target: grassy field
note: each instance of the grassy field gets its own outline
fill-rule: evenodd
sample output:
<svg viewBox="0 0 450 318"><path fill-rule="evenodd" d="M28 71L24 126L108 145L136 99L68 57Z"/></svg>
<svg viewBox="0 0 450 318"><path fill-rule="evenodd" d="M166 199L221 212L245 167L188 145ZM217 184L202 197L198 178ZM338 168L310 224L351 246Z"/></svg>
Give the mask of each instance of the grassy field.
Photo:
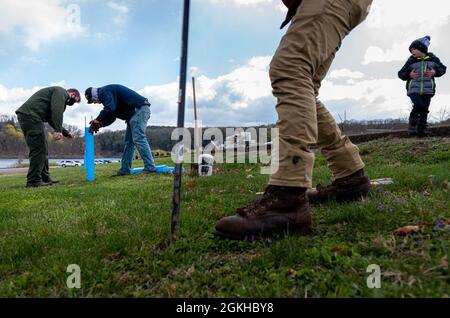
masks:
<svg viewBox="0 0 450 318"><path fill-rule="evenodd" d="M235 209L253 199L255 193L263 190L268 177L260 174L258 165L231 164L216 166L215 176L208 178L185 177L182 200L181 239L169 244L173 178L164 175L111 178L118 165L97 167L97 181L90 184L85 182L82 168L56 169L53 176L62 181L60 185L45 189L24 189L24 176L0 177L0 297L296 297L448 297L450 293L450 279L448 263L450 224L450 138L419 139L404 140L394 139L375 141L359 145L371 179L392 177L395 184L376 188L367 200L344 204L331 203L314 207L314 233L308 236L278 236L268 240L244 241L222 241L211 236L214 226L221 217L233 214ZM318 156L314 173L315 183L327 184L332 178L323 157ZM81 289L67 289L67 267L72 263L81 267ZM380 289L368 289L366 268L372 264L379 265L382 272ZM401 237L393 235L393 231L407 225L421 226L421 233Z"/></svg>

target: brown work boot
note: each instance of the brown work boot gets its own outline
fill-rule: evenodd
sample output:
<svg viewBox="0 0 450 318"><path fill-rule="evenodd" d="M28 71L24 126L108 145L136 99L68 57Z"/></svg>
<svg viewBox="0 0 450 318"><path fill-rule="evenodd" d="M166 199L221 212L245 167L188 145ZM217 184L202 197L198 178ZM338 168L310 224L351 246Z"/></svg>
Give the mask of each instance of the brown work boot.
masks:
<svg viewBox="0 0 450 318"><path fill-rule="evenodd" d="M306 188L296 188L273 186L268 186L265 192L261 197L257 198L251 206L237 209L237 215L226 217L220 220L217 224L214 234L223 238L240 240L259 235L268 235L277 232L283 232L305 234L310 233L312 224L311 211L306 196Z"/></svg>
<svg viewBox="0 0 450 318"><path fill-rule="evenodd" d="M307 191L307 196L311 204L322 203L331 200L335 200L339 202L356 200L366 196L369 192L371 188L370 179L365 174L363 168L357 172L347 177L336 179L331 185L323 187L319 184L316 189L311 189Z"/></svg>

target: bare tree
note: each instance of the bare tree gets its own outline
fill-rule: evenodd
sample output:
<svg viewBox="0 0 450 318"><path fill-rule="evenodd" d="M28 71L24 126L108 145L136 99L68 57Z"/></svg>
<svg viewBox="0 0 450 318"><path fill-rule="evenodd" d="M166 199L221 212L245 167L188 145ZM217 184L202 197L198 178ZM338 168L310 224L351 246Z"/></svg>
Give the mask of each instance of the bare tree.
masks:
<svg viewBox="0 0 450 318"><path fill-rule="evenodd" d="M432 119L439 123L443 123L449 120L450 118L450 113L446 104L445 106L441 107L437 113L434 113L436 114L432 116Z"/></svg>

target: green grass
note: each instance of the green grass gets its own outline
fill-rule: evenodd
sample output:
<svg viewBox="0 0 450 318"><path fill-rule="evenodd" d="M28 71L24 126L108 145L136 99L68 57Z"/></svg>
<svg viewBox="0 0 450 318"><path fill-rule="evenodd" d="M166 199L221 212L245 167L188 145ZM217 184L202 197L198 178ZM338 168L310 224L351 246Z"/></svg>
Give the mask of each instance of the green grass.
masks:
<svg viewBox="0 0 450 318"><path fill-rule="evenodd" d="M264 189L268 176L260 175L258 165L231 164L216 166L215 176L208 178L185 177L182 199L181 227L182 235L178 241L169 244L173 179L166 175L111 178L118 165L97 166L95 183L86 183L82 168L53 169L53 177L62 181L60 185L45 189L24 189L24 176L0 177L0 297L317 297L448 297L450 293L450 278L448 264L450 225L440 228L434 226L439 220L450 221L450 138L422 140L387 139L362 144L360 148L370 178L393 177L395 184L378 188L364 201L342 204L332 202L314 208L314 233L308 236L277 236L267 240L237 242L214 239L211 234L216 223L221 217L234 214L235 208L250 202L256 193ZM366 284L367 276L366 269L371 264L378 264L382 271L382 289L369 289ZM81 290L69 290L66 285L68 264L78 264L81 268ZM332 179L324 158L318 155L315 167L315 183L326 184ZM393 230L406 225L420 225L424 227L420 234L400 237L393 236Z"/></svg>

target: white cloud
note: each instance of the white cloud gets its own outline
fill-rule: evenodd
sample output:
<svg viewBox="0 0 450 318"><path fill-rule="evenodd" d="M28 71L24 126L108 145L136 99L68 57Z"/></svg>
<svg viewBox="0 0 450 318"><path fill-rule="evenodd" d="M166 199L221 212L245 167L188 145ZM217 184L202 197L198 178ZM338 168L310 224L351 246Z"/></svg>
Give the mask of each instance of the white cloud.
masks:
<svg viewBox="0 0 450 318"><path fill-rule="evenodd" d="M114 2L108 2L108 7L109 7L115 11L119 12L117 13L127 14L129 11L128 7L124 5L119 4Z"/></svg>
<svg viewBox="0 0 450 318"><path fill-rule="evenodd" d="M55 86L66 87L66 82L65 80L61 80L61 81L54 82L49 85L51 86Z"/></svg>
<svg viewBox="0 0 450 318"><path fill-rule="evenodd" d="M114 2L109 2L108 1L107 6L111 9L117 14L113 19L113 20L115 24L120 26L125 24L127 19L127 16L129 12L129 8L125 5Z"/></svg>
<svg viewBox="0 0 450 318"><path fill-rule="evenodd" d="M196 94L200 117L206 125L223 125L245 123L257 123L256 119L250 117L246 118L240 115L246 112L252 112L252 107L266 98L272 99L268 69L271 57L253 57L248 63L237 68L228 74L214 78L210 78L204 75L199 75L196 79ZM178 105L178 81L167 84L156 86L147 86L137 92L149 98L152 105L152 124L159 125L176 125ZM186 116L187 124L192 124L192 89L189 84L187 88ZM255 117L267 116L267 114L255 114ZM270 102L272 110L274 104ZM193 66L194 70L200 71Z"/></svg>
<svg viewBox="0 0 450 318"><path fill-rule="evenodd" d="M408 48L412 41L409 41L401 43L394 43L391 49L384 50L377 46L371 46L366 50L362 64L365 65L372 63L379 62L386 62L401 61L405 60L409 57L408 52Z"/></svg>
<svg viewBox="0 0 450 318"><path fill-rule="evenodd" d="M227 85L233 92L241 94L246 97L241 102L235 105L235 108L243 107L247 107L252 100L270 95L271 95L271 86L268 74L269 65L272 57L269 56L265 57L254 57L249 60L248 64L240 67L228 74L220 77L212 81L213 87L226 83Z"/></svg>
<svg viewBox="0 0 450 318"><path fill-rule="evenodd" d="M222 4L231 2L237 5L250 5L269 4L274 3L274 0L208 0L209 2L216 3L220 3Z"/></svg>
<svg viewBox="0 0 450 318"><path fill-rule="evenodd" d="M380 113L384 113L383 118L390 117L398 117L399 112L409 107L410 103L406 93L404 82L396 79L391 79L385 78L383 79L369 79L356 82L350 85L337 84L327 79L323 81L320 96L321 99L324 103L342 100L352 100L357 101L358 106L352 109L353 114L364 114L363 117L357 116L361 119L371 114ZM397 116L392 115L397 114Z"/></svg>
<svg viewBox="0 0 450 318"><path fill-rule="evenodd" d="M427 0L425 8L423 0L375 0L372 5L371 12L367 20L367 26L370 28L374 28L384 30L388 28L396 28L407 27L413 24L416 31L424 26L431 28L444 24L450 15L449 4L448 0Z"/></svg>
<svg viewBox="0 0 450 318"><path fill-rule="evenodd" d="M9 89L4 86L0 84L0 114L14 115L16 109L22 105L30 96L40 89L40 87L34 87L30 89L20 88L15 88Z"/></svg>
<svg viewBox="0 0 450 318"><path fill-rule="evenodd" d="M175 126L177 121L178 99L178 93L179 85L177 81L171 83L163 85L153 86L147 86L137 91L148 99L152 105L151 109L152 113L152 117L150 121L150 125L168 125Z"/></svg>
<svg viewBox="0 0 450 318"><path fill-rule="evenodd" d="M205 0L213 4L230 5L240 6L245 7L259 7L268 6L276 9L283 12L287 11L287 9L281 1L277 0ZM201 1L205 1L203 0L198 0Z"/></svg>
<svg viewBox="0 0 450 318"><path fill-rule="evenodd" d="M68 36L78 36L84 32L84 28L81 27L80 23L74 23L80 21L78 13L73 11L74 6L69 7L65 7L63 2L59 0L36 0L30 1L0 0L0 34L4 34L8 35L13 34L24 38L24 45L33 50L37 50L44 43L48 42Z"/></svg>
<svg viewBox="0 0 450 318"><path fill-rule="evenodd" d="M337 84L327 78L323 81L320 95L320 99L327 105L330 111L336 115L341 114L346 111L350 118L359 120L368 119L398 118L408 116L411 109L411 100L406 94L405 82L398 79L385 78L373 79L365 79L344 84ZM430 109L431 113L430 117L437 117L438 112L447 105L450 105L450 94L438 94L432 101ZM339 105L339 107L334 106Z"/></svg>
<svg viewBox="0 0 450 318"><path fill-rule="evenodd" d="M360 79L364 77L365 75L361 72L356 71L352 71L348 69L338 69L340 70L335 70L331 72L328 76L328 78L333 79L347 78L352 79Z"/></svg>
<svg viewBox="0 0 450 318"><path fill-rule="evenodd" d="M238 67L229 73L213 78L201 74L197 68L199 75L196 79L197 101L200 118L205 126L233 126L237 127L272 123L276 121L275 99L272 94L268 71L271 56L252 57L247 63ZM405 85L403 81L393 78L376 78L370 77L363 73L349 68L333 70L323 82L320 94L321 99L336 118L346 112L348 119L398 118L407 116L411 107L410 99L406 95ZM141 94L149 98L152 105L152 115L149 125L164 125L175 126L177 120L179 84L177 80L163 85L147 86L137 90ZM13 115L15 110L40 87L9 89L0 84L0 114ZM84 100L81 105L69 108L65 115L65 123L83 128L85 116L88 121L99 113L102 105L87 105ZM450 105L450 94L438 93L432 102L431 117L436 117L439 111L444 107ZM188 84L187 89L186 112L186 126L193 126L192 95L192 87ZM112 130L125 129L123 121L119 120L112 126L107 128ZM66 83L62 81L50 84L66 87Z"/></svg>
<svg viewBox="0 0 450 318"><path fill-rule="evenodd" d="M191 68L190 66L190 69L189 74L194 77L198 76L201 72L201 71L199 67L192 66Z"/></svg>
<svg viewBox="0 0 450 318"><path fill-rule="evenodd" d="M230 122L230 119L243 110L251 109L252 104L265 96L270 96L270 84L261 79L268 76L267 72L263 71L263 78L260 75L261 70L255 69L254 66L246 65L226 75L215 78L209 78L203 75L196 78L196 94L200 117L203 121L205 125L212 125L219 124L223 125L232 124L238 124L239 121ZM176 125L178 106L178 95L179 83L176 81L168 84L156 86L148 86L137 91L149 99L152 105L152 115L151 124L158 125ZM191 85L187 85L186 108L186 125L193 124L192 106L193 94ZM253 121L252 117L248 121Z"/></svg>
<svg viewBox="0 0 450 318"><path fill-rule="evenodd" d="M0 115L15 115L15 111L35 93L39 90L43 88L38 86L30 88L8 88L0 84ZM100 112L100 108L93 105L88 105L84 100L83 102L72 107L68 107L64 115L64 123L67 124L79 127L81 129L84 125L84 117L88 118L89 123L91 116L95 116ZM47 86L59 86L68 88L65 81L59 81L57 82L51 83ZM125 128L117 126L117 129L123 129Z"/></svg>
<svg viewBox="0 0 450 318"><path fill-rule="evenodd" d="M422 0L397 0L393 1L385 0L378 0L373 2L372 8L366 22L364 24L366 28L365 33L366 39L370 39L372 43L367 47L362 64L367 65L373 63L386 63L396 61L402 61L407 59L409 54L408 50L409 46L413 41L426 35L430 35L433 49L441 50L447 47L448 39L448 32L442 32L450 24L450 2L446 0L428 0L425 9Z"/></svg>

